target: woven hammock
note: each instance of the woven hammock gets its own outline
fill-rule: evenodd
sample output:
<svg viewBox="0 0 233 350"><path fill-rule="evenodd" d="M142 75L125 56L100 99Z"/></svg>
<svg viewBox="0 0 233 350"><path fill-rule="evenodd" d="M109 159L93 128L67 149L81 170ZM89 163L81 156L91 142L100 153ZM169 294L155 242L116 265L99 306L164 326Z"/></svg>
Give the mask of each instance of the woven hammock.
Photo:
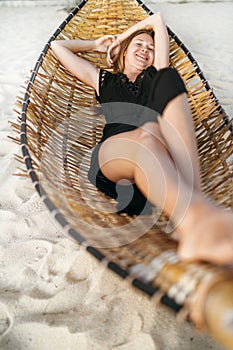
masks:
<svg viewBox="0 0 233 350"><path fill-rule="evenodd" d="M99 192L86 178L90 160L90 152L100 139L104 125L104 117L96 113L96 101L94 91L69 73L57 60L50 49L51 40L82 38L80 39L95 39L103 35L120 33L152 13L140 0L85 0L73 10L48 41L39 58L29 80L26 84L24 96L18 96L17 110L20 115L20 125L14 122L13 126L20 134L20 142L28 173L36 189L53 216L60 224L65 232L76 240L90 253L109 268L137 288L148 294L152 300L161 302L205 329L229 349L233 349L233 326L232 322L233 298L233 277L231 268L225 268L206 263L188 263L178 260L176 253L176 244L169 236L171 228L168 218L155 208L152 215L143 215L136 217L116 213L116 201ZM233 150L233 130L232 123L217 100L192 55L172 31L168 28L170 39L170 64L177 69L186 86L196 131L201 167L203 192L219 204L227 208L233 208L233 180L232 176L233 164L231 157ZM107 69L105 55L93 51L80 54L97 66Z"/></svg>

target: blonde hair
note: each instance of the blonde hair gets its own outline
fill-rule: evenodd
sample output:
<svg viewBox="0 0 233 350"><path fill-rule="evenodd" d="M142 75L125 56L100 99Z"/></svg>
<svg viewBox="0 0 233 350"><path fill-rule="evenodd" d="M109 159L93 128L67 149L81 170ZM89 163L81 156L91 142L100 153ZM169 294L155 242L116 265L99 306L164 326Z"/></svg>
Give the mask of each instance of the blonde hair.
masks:
<svg viewBox="0 0 233 350"><path fill-rule="evenodd" d="M152 37L153 41L154 39L154 31L149 29L141 29L134 32L127 38L121 43L120 47L120 51L117 59L114 64L113 68L116 73L123 72L125 67L124 59L124 55L132 39L141 34L145 33Z"/></svg>

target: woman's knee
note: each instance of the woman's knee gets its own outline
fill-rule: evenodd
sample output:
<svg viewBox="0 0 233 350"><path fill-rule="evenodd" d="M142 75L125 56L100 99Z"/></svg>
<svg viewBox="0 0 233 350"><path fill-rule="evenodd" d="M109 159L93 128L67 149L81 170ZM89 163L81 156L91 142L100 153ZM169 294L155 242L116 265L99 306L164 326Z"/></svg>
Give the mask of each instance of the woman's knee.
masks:
<svg viewBox="0 0 233 350"><path fill-rule="evenodd" d="M122 179L132 179L134 172L134 161L132 140L116 139L111 139L113 140L108 140L103 143L100 148L99 155L98 159L100 168L103 174L110 180L114 182L117 182Z"/></svg>

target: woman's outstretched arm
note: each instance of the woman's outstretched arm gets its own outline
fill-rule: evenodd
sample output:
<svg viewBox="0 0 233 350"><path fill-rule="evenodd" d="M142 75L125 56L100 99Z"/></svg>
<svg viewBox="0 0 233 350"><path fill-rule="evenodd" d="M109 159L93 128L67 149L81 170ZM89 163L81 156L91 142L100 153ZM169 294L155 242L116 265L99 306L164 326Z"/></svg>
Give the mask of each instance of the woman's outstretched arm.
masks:
<svg viewBox="0 0 233 350"><path fill-rule="evenodd" d="M155 53L154 66L158 69L164 68L169 66L169 38L166 26L163 19L162 15L158 12L137 23L128 29L124 32L118 35L115 40L109 48L107 56L108 65L112 65L117 57L113 57L114 50L126 39L134 32L141 29L152 29L156 35L154 40L155 44Z"/></svg>
<svg viewBox="0 0 233 350"><path fill-rule="evenodd" d="M98 92L98 68L86 60L77 55L77 53L87 51L94 51L106 53L108 48L113 40L113 35L107 35L102 37L95 40L83 40L79 39L73 40L57 40L52 42L51 45L52 50L56 56L65 68L75 76L83 82L89 86L94 88Z"/></svg>

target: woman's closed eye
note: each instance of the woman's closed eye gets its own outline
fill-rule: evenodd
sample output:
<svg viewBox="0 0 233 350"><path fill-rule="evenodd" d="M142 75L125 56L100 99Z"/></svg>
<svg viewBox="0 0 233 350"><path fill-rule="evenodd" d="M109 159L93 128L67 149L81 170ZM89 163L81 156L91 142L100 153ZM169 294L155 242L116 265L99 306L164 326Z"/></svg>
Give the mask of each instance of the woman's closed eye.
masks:
<svg viewBox="0 0 233 350"><path fill-rule="evenodd" d="M137 47L142 47L146 49L148 49L148 50L153 52L154 51L154 47L153 46L149 46L149 48L147 45L143 45L143 43L141 42L137 42L135 43Z"/></svg>

